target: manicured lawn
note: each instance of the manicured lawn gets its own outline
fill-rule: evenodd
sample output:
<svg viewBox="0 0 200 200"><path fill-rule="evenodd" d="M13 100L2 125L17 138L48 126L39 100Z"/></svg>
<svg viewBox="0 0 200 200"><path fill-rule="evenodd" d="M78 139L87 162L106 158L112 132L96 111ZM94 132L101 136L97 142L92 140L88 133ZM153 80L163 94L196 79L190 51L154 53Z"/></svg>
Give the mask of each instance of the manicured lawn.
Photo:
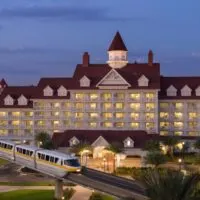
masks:
<svg viewBox="0 0 200 200"><path fill-rule="evenodd" d="M104 200L114 200L114 198L110 196L97 192L94 192L90 197L90 199L88 200L97 200L95 199Z"/></svg>
<svg viewBox="0 0 200 200"><path fill-rule="evenodd" d="M19 191L14 191L2 193L0 193L0 199L3 200L53 200L54 193L53 189L52 191L46 190L17 190Z"/></svg>
<svg viewBox="0 0 200 200"><path fill-rule="evenodd" d="M32 182L26 182L22 181L24 182L0 182L0 185L11 186L54 186L55 184L55 182L53 181L42 181L38 182L40 181ZM69 183L64 183L64 186L75 186L75 184Z"/></svg>
<svg viewBox="0 0 200 200"><path fill-rule="evenodd" d="M7 164L9 162L5 160L0 158L0 166L3 165Z"/></svg>

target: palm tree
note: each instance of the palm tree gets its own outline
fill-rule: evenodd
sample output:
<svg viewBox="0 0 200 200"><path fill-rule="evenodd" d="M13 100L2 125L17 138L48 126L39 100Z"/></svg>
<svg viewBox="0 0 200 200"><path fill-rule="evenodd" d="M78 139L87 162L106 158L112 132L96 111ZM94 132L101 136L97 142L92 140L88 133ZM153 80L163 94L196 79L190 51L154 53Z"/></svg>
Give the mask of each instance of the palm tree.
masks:
<svg viewBox="0 0 200 200"><path fill-rule="evenodd" d="M171 157L173 160L174 156L174 150L175 146L179 143L179 139L177 137L171 136L172 137L167 137L162 141L164 145L166 145L168 148L168 153Z"/></svg>
<svg viewBox="0 0 200 200"><path fill-rule="evenodd" d="M38 146L39 147L47 149L53 149L53 144L51 138L49 134L45 132L41 132L35 135L35 140Z"/></svg>
<svg viewBox="0 0 200 200"><path fill-rule="evenodd" d="M166 163L167 161L166 156L159 152L149 152L144 159L145 159L145 163L148 164L154 165L156 168L160 165Z"/></svg>
<svg viewBox="0 0 200 200"><path fill-rule="evenodd" d="M111 143L107 148L106 146L105 151L107 151L107 152L112 154L113 156L113 171L115 171L115 162L116 154L121 153L123 152L123 148L122 144L117 142L115 142Z"/></svg>
<svg viewBox="0 0 200 200"><path fill-rule="evenodd" d="M160 143L159 141L151 140L150 140L146 142L145 145L144 150L149 151L160 151L161 150Z"/></svg>
<svg viewBox="0 0 200 200"><path fill-rule="evenodd" d="M198 174L192 174L188 176L184 176L183 173L176 171L172 171L168 170L160 172L157 170L150 170L145 173L145 175L140 177L140 181L143 183L146 188L146 192L150 199L153 200L196 200L200 199L198 185L200 182L200 175Z"/></svg>

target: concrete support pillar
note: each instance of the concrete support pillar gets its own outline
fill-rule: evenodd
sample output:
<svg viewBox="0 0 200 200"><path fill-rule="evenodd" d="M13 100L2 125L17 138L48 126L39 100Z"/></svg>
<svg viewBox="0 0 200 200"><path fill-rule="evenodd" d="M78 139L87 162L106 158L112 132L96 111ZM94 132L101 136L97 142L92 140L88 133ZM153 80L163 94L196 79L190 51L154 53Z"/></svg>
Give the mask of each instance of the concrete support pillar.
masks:
<svg viewBox="0 0 200 200"><path fill-rule="evenodd" d="M55 182L55 193L54 198L57 200L62 200L63 198L63 181L56 179Z"/></svg>

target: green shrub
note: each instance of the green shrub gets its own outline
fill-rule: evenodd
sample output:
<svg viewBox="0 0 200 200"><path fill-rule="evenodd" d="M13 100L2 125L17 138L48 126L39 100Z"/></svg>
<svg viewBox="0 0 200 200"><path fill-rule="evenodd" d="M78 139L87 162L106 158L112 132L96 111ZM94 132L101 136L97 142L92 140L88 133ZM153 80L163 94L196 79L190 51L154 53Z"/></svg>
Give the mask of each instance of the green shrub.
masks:
<svg viewBox="0 0 200 200"><path fill-rule="evenodd" d="M68 188L64 190L64 194L65 200L70 200L73 195L75 192L76 191L72 188Z"/></svg>
<svg viewBox="0 0 200 200"><path fill-rule="evenodd" d="M103 198L101 194L96 192L92 193L92 194L89 199L90 200L103 200Z"/></svg>

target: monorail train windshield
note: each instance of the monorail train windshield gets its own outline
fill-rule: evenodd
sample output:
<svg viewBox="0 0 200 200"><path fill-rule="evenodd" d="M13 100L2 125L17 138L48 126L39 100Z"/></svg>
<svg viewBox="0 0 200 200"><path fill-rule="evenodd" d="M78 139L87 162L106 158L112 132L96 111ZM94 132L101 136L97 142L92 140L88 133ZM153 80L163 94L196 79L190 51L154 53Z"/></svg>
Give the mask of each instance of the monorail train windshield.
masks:
<svg viewBox="0 0 200 200"><path fill-rule="evenodd" d="M80 164L77 159L71 159L67 160L64 160L64 165L72 166L76 167L80 167Z"/></svg>

